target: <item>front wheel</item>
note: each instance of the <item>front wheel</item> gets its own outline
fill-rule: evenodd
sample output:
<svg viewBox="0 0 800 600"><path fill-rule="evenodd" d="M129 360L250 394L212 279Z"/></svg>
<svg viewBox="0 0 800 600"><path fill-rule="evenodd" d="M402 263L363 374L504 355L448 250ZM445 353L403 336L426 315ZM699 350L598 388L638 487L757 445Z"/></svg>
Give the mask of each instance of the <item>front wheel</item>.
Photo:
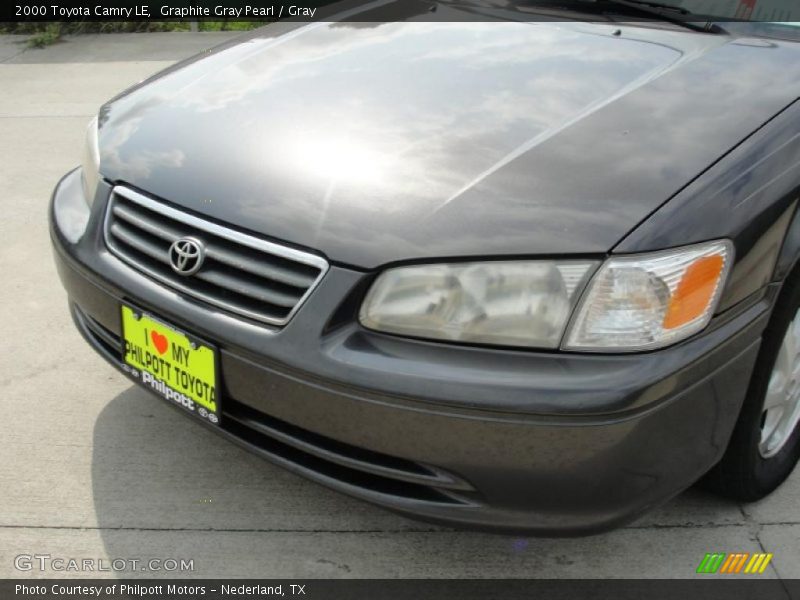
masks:
<svg viewBox="0 0 800 600"><path fill-rule="evenodd" d="M793 277L785 286L766 329L744 405L727 450L719 464L704 478L707 486L725 496L744 501L753 501L763 498L780 485L791 474L800 456L800 330L800 277Z"/></svg>

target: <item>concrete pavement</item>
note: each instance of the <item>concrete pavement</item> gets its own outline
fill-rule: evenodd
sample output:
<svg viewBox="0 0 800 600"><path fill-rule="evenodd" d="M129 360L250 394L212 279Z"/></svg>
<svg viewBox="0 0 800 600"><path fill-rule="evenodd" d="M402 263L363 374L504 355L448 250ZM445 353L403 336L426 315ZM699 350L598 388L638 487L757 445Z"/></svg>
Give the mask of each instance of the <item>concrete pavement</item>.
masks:
<svg viewBox="0 0 800 600"><path fill-rule="evenodd" d="M0 334L6 349L0 356L0 412L5 418L0 437L0 488L4 494L0 518L0 577L61 575L54 572L16 571L13 557L22 554L45 554L67 558L180 558L194 560L194 572L178 574L200 577L691 577L705 552L764 551L776 553L767 577L800 577L800 472L767 501L741 506L692 489L628 528L591 538L558 540L509 537L448 530L405 519L300 479L227 443L131 384L94 355L75 331L66 310L66 300L51 261L46 219L46 203L57 178L79 162L84 128L103 100L168 64L231 35L178 33L73 37L49 49L24 51L17 39L0 37L0 269L5 292L0 296ZM129 571L123 576L158 576L164 573Z"/></svg>

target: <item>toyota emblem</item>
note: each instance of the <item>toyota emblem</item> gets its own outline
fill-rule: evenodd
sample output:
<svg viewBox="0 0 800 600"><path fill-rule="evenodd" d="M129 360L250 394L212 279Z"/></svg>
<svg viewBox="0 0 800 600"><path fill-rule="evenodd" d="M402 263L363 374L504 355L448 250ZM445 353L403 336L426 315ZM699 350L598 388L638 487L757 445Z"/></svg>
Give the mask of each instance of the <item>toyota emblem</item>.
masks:
<svg viewBox="0 0 800 600"><path fill-rule="evenodd" d="M197 272L203 264L205 257L205 248L202 242L196 238L188 237L184 237L173 242L169 249L169 258L172 269L177 273L184 276L190 276Z"/></svg>

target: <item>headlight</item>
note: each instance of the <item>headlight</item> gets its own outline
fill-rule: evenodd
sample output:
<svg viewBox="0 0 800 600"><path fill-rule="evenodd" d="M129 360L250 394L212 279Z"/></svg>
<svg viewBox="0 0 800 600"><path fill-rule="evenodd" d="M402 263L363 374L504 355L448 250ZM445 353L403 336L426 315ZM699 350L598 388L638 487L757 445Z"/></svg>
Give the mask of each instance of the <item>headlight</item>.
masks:
<svg viewBox="0 0 800 600"><path fill-rule="evenodd" d="M733 247L729 241L716 241L658 253L608 259L595 275L581 303L566 339L565 348L575 350L614 351L646 350L665 346L686 338L702 330L709 322L718 303L733 257Z"/></svg>
<svg viewBox="0 0 800 600"><path fill-rule="evenodd" d="M709 323L715 311L733 260L733 246L728 240L721 240L667 251L631 256L609 258L595 272L596 261L517 261L409 266L391 269L381 274L370 289L360 310L360 321L367 328L395 334L430 339L498 345L581 351L621 352L653 349L675 343L700 331Z"/></svg>
<svg viewBox="0 0 800 600"><path fill-rule="evenodd" d="M82 193L77 190L56 195L54 206L54 216L59 229L67 240L73 244L78 242L85 232L90 216L90 208L93 203L100 177L99 172L99 155L97 133L97 118L95 117L90 123L87 129L82 159L81 177Z"/></svg>
<svg viewBox="0 0 800 600"><path fill-rule="evenodd" d="M582 261L512 261L412 266L390 269L380 275L368 293L360 312L361 323L368 328L403 335L443 340L513 346L558 348L573 308L588 273L597 263Z"/></svg>
<svg viewBox="0 0 800 600"><path fill-rule="evenodd" d="M82 158L82 177L83 189L87 204L92 206L100 178L99 171L99 165L100 161L98 139L98 121L96 116L89 124L86 131L86 135Z"/></svg>

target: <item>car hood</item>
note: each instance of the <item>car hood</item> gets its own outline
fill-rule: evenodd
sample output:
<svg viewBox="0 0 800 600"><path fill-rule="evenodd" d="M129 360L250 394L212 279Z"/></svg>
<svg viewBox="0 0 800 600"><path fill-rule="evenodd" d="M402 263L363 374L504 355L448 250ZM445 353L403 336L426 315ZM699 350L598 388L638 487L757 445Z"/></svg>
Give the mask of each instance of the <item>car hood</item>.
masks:
<svg viewBox="0 0 800 600"><path fill-rule="evenodd" d="M651 27L511 22L421 22L409 19L388 23L316 23L280 30L276 24L196 60L188 61L123 94L100 110L101 174L111 182L122 182L179 206L292 245L313 249L335 262L365 268L406 260L496 256L599 254L609 252L622 237L712 163L799 96L800 58L795 44Z"/></svg>

